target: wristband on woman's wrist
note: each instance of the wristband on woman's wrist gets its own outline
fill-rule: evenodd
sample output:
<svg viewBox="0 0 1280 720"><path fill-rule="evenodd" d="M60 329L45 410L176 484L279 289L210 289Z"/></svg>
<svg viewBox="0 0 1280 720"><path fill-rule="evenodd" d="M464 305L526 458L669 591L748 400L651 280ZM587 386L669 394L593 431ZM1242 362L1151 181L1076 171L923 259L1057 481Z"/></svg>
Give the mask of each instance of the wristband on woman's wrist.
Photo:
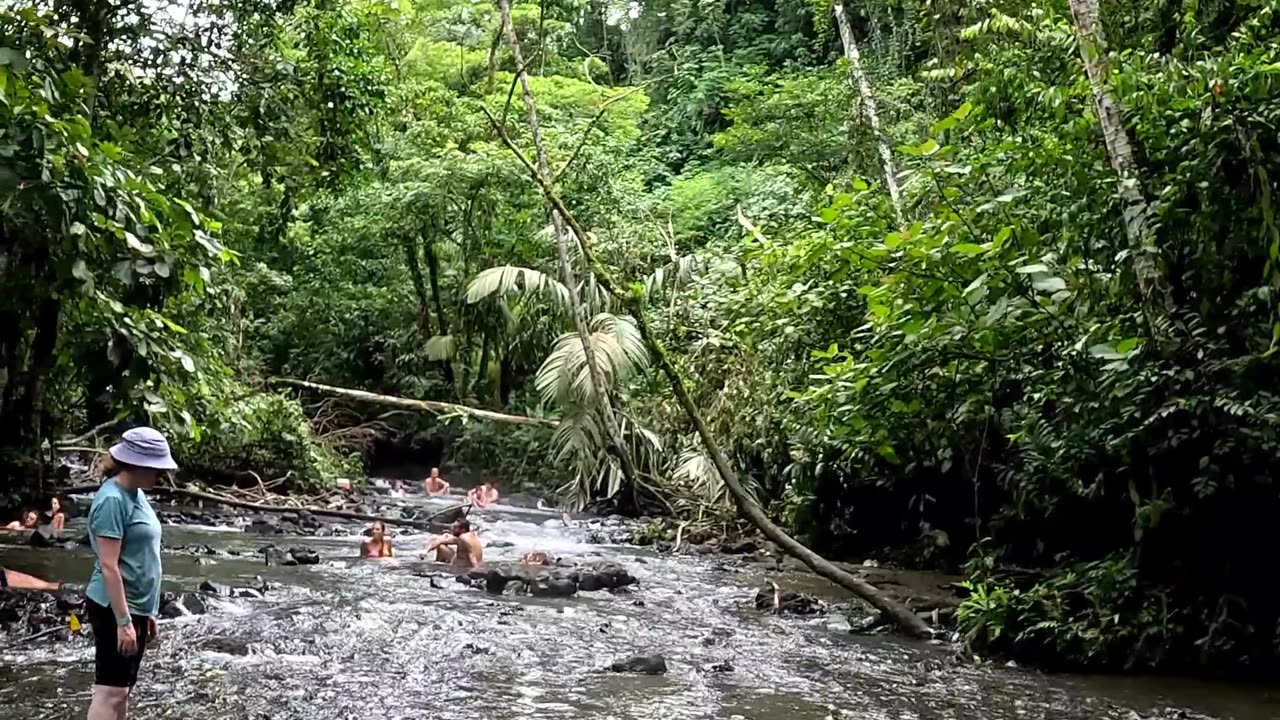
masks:
<svg viewBox="0 0 1280 720"><path fill-rule="evenodd" d="M116 617L116 622L119 627L125 627L130 625L132 621L131 616L126 613L125 615Z"/></svg>

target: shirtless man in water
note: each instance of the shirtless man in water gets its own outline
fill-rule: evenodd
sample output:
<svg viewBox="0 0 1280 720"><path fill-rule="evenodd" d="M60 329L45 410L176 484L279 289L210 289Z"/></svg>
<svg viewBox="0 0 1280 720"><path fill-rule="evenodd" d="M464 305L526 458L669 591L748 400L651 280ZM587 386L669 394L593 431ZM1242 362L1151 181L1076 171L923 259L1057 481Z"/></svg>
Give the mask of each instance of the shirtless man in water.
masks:
<svg viewBox="0 0 1280 720"><path fill-rule="evenodd" d="M447 534L437 536L430 541L427 548L428 553L435 551L436 562L450 563L457 567L470 570L480 567L483 561L483 553L481 541L471 527L469 521L461 519L454 522Z"/></svg>
<svg viewBox="0 0 1280 720"><path fill-rule="evenodd" d="M469 502L477 508L484 508L496 502L500 495L490 482L486 482L481 485L473 488L469 491L467 497Z"/></svg>
<svg viewBox="0 0 1280 720"><path fill-rule="evenodd" d="M428 495L433 496L439 496L448 494L451 486L440 476L438 468L433 467L428 478L424 480L424 488Z"/></svg>

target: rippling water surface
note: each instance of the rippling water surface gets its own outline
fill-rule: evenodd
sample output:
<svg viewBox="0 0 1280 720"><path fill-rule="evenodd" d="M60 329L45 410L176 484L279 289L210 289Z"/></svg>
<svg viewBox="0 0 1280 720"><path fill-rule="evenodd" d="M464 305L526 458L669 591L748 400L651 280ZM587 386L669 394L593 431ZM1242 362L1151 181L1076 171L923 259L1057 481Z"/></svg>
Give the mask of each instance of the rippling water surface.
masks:
<svg viewBox="0 0 1280 720"><path fill-rule="evenodd" d="M951 663L947 649L888 638L852 636L827 627L827 621L758 615L749 605L763 573L708 556L659 556L642 549L587 544L585 529L565 527L559 512L500 507L476 514L484 540L512 546L486 548L487 562L509 561L530 550L620 562L641 580L628 594L586 593L567 600L488 595L455 582L448 568L418 559L425 536L399 535L397 560L359 561L357 537L284 539L315 547L327 562L312 567L268 568L248 559L221 559L211 566L177 553L166 556L166 588L190 591L204 578L235 584L259 575L281 586L264 600L218 600L207 615L168 622L146 659L132 717L195 720L320 720L360 718L394 720L502 720L518 718L823 720L831 716L869 720L951 720L1197 718L1260 720L1280 717L1280 697L1271 689L1156 680L1048 676L1003 668L977 668ZM81 718L87 705L92 651L86 639L0 649L0 707L5 718ZM86 550L38 550L0 546L0 563L60 579L84 582L92 562ZM216 548L254 549L269 541L237 531L167 527L165 544L206 543ZM629 676L599 672L614 659L658 651L671 668L664 676Z"/></svg>

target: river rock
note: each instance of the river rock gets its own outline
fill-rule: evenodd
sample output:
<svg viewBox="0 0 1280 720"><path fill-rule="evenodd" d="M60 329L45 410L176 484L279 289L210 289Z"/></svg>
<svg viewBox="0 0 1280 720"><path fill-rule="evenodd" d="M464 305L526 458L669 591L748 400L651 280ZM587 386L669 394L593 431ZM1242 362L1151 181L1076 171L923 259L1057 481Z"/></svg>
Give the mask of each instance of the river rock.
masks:
<svg viewBox="0 0 1280 720"><path fill-rule="evenodd" d="M827 612L826 605L811 596L792 591L780 592L778 607L774 608L774 590L770 587L759 589L754 600L755 607L759 610L775 610L779 613L801 615L814 615Z"/></svg>
<svg viewBox="0 0 1280 720"><path fill-rule="evenodd" d="M198 595L187 593L176 595L172 593L163 593L159 614L165 618L174 618L207 613L207 607L205 603Z"/></svg>
<svg viewBox="0 0 1280 720"><path fill-rule="evenodd" d="M243 528L245 532L267 535L278 534L283 532L277 519L266 517L260 517L254 519L251 523Z"/></svg>
<svg viewBox="0 0 1280 720"><path fill-rule="evenodd" d="M727 554L742 555L747 555L755 553L759 550L758 544L752 540L742 540L722 547L723 552Z"/></svg>
<svg viewBox="0 0 1280 720"><path fill-rule="evenodd" d="M612 663L608 668L611 672L620 673L634 673L652 675L666 674L668 668L664 657L660 653L650 655L639 655Z"/></svg>
<svg viewBox="0 0 1280 720"><path fill-rule="evenodd" d="M530 593L535 596L544 597L568 597L577 593L579 586L572 577L542 574L530 584Z"/></svg>
<svg viewBox="0 0 1280 720"><path fill-rule="evenodd" d="M706 668L707 671L717 673L731 673L735 671L735 667L727 660L725 660L711 665Z"/></svg>
<svg viewBox="0 0 1280 720"><path fill-rule="evenodd" d="M232 598L235 590L229 586L207 580L205 580L199 585L198 590L203 593L220 597Z"/></svg>
<svg viewBox="0 0 1280 720"><path fill-rule="evenodd" d="M287 551L288 555L299 565L315 565L320 563L320 557L319 553L310 547L302 546L296 546L291 548Z"/></svg>
<svg viewBox="0 0 1280 720"><path fill-rule="evenodd" d="M66 629L69 615L83 609L84 599L80 594L64 590L56 594L43 592L14 592L0 591L0 628L18 636L26 636L46 631L51 631L42 637L52 640L64 640L70 637L69 632L52 630L60 627Z"/></svg>
<svg viewBox="0 0 1280 720"><path fill-rule="evenodd" d="M620 565L613 563L604 563L579 569L577 580L579 590L588 592L602 590L613 590L634 584L639 581Z"/></svg>

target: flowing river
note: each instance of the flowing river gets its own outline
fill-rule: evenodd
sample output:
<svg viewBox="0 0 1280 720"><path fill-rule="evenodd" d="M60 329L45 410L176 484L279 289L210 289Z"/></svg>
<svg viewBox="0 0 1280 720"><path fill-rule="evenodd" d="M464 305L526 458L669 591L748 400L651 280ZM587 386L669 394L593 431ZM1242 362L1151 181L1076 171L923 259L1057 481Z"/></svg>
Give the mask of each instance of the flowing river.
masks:
<svg viewBox="0 0 1280 720"><path fill-rule="evenodd" d="M759 613L751 601L766 577L763 570L703 555L659 555L644 548L590 544L581 522L567 528L558 511L499 506L472 515L482 531L488 563L513 560L529 550L619 562L641 580L629 593L587 592L565 600L488 594L453 581L448 568L419 559L426 536L399 534L395 561L358 561L358 537L265 538L226 528L165 527L165 545L207 544L215 548L253 550L269 542L309 545L325 558L313 566L267 567L252 558L205 560L178 553L165 555L166 589L192 592L203 579L246 586L257 575L277 585L264 599L212 600L207 614L164 622L159 642L148 651L132 714L140 719L223 720L501 720L516 718L824 720L829 717L868 720L949 720L1201 718L1256 720L1280 718L1280 695L1274 689L1155 679L1052 676L1006 667L979 668L951 661L952 649L893 638L850 635L830 618L807 619ZM0 708L5 719L83 718L92 677L92 648L87 638L62 642L40 640L0 649ZM0 544L0 564L49 578L84 583L92 565L88 549L40 549ZM662 653L670 668L665 675L619 675L600 671L613 661L640 653ZM785 587L821 588L832 601L842 597L809 577L772 574ZM407 504L440 503L412 497Z"/></svg>

